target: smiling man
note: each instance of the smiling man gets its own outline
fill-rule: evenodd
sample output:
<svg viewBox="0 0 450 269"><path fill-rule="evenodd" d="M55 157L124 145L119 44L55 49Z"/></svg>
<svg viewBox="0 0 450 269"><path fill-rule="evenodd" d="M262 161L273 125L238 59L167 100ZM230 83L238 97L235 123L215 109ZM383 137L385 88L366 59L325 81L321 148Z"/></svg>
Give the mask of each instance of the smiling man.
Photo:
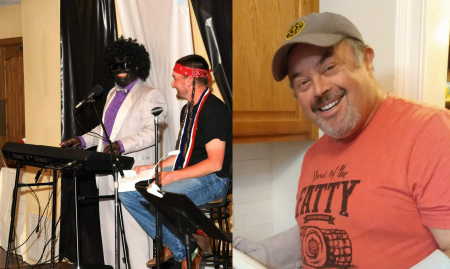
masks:
<svg viewBox="0 0 450 269"><path fill-rule="evenodd" d="M307 152L304 158L298 188L295 215L298 225L303 268L412 268L450 268L450 115L448 111L409 101L384 93L377 82L373 69L374 50L366 45L357 28L346 18L338 14L320 13L298 19L289 27L284 43L278 50L273 59L272 69L275 80L280 81L288 75L295 96L304 113L325 133Z"/></svg>
<svg viewBox="0 0 450 269"><path fill-rule="evenodd" d="M103 119L106 130L113 142L112 147L116 154L120 153L135 158L135 166L150 164L155 162L154 151L150 147L154 146L155 141L154 118L150 111L157 106L164 109L158 118L163 119L167 113L167 105L162 92L147 85L144 81L149 75L150 67L149 55L144 46L129 38L125 39L121 38L106 47L103 57L103 70L106 75L116 81L117 85L108 94L104 110ZM129 249L131 268L138 268L148 260L153 250L150 246L150 239L145 232L129 213L127 210L123 210L124 223ZM105 263L111 265L115 263L114 205L112 200L104 200L99 203L100 218L104 258ZM111 149L103 138L103 131L100 125L90 132L78 137L71 138L61 143L60 146L68 146L86 148L97 146L97 151L110 153ZM100 195L108 195L113 194L113 181L111 176L96 176Z"/></svg>

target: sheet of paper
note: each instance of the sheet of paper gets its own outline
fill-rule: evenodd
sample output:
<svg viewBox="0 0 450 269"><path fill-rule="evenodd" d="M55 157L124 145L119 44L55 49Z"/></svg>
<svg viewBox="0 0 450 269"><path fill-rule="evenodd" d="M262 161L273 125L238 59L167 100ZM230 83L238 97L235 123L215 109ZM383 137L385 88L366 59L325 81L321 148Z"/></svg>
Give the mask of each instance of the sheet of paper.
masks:
<svg viewBox="0 0 450 269"><path fill-rule="evenodd" d="M163 195L160 190L160 189L156 184L152 184L151 187L147 188L147 192L151 194L160 198L164 197L163 196Z"/></svg>
<svg viewBox="0 0 450 269"><path fill-rule="evenodd" d="M445 254L440 250L436 250L428 256L423 260L417 264L410 268L413 269L446 269L450 268L450 260L446 254Z"/></svg>
<svg viewBox="0 0 450 269"><path fill-rule="evenodd" d="M124 170L124 173L125 177L123 178L119 177L118 181L119 185L118 191L121 192L136 191L135 186L136 183L140 181L151 179L154 175L154 169L151 169L143 171L139 174L136 174L136 171L132 170Z"/></svg>

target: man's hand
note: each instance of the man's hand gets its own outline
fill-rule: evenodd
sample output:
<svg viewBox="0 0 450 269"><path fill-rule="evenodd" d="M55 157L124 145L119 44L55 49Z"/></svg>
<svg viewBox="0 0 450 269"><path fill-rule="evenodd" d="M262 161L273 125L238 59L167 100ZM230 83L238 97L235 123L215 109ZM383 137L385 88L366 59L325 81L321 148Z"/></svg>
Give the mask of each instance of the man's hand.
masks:
<svg viewBox="0 0 450 269"><path fill-rule="evenodd" d="M115 154L119 154L120 148L120 144L119 146L118 142L114 142L111 144ZM111 151L109 145L107 145L104 149L103 153L111 153Z"/></svg>
<svg viewBox="0 0 450 269"><path fill-rule="evenodd" d="M136 171L136 174L139 174L143 171L151 169L156 165L154 164L150 165L147 165L137 166L132 169Z"/></svg>
<svg viewBox="0 0 450 269"><path fill-rule="evenodd" d="M72 146L73 148L77 148L77 147L81 146L81 141L78 137L74 137L62 142L59 144L61 147L65 147Z"/></svg>
<svg viewBox="0 0 450 269"><path fill-rule="evenodd" d="M178 180L176 177L177 171L169 171L171 172L163 171L165 172L161 172L157 175L159 175L158 180L159 185L162 187L171 183Z"/></svg>
<svg viewBox="0 0 450 269"><path fill-rule="evenodd" d="M163 172L159 172L158 175L158 182L161 187L162 187L176 181L175 177L176 173L176 171L172 171L168 172L169 171L165 171ZM146 165L142 166L139 166L134 168L135 172L136 170L138 175L141 171L148 170L146 169L141 170L141 168L145 168L151 166L153 169L154 165ZM157 183L155 182L146 187L148 188L153 184ZM155 177L155 175L153 175L152 179L156 178Z"/></svg>

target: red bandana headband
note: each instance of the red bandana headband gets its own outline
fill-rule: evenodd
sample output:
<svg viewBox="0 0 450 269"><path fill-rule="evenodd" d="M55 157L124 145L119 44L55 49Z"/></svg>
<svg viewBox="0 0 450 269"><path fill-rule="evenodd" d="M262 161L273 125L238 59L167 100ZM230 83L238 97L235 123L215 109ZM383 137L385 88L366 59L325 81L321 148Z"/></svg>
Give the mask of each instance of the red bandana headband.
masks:
<svg viewBox="0 0 450 269"><path fill-rule="evenodd" d="M209 73L213 71L210 69L209 71L204 69L200 69L188 67L175 63L175 67L174 67L173 71L179 74L186 76L191 76L195 78L202 78L206 77L208 80L209 81L210 80Z"/></svg>

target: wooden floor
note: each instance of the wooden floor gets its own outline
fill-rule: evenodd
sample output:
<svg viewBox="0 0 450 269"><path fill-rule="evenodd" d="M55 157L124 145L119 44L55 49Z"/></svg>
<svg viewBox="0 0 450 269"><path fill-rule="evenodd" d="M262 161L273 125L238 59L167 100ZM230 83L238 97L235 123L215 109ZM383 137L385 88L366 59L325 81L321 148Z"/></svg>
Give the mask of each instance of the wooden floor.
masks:
<svg viewBox="0 0 450 269"><path fill-rule="evenodd" d="M13 269L20 268L26 269L31 268L35 267L34 266L35 265L30 265L26 263L22 262L22 257L18 255L17 260L15 254L14 256L13 254L10 258L9 268ZM67 263L59 262L61 263L55 263L53 267L53 268L58 269L73 269L74 265ZM6 251L2 248L0 248L0 269L4 269L5 268L6 256ZM43 268L41 269L47 268L51 268L51 264L50 263L38 266L34 268ZM16 261L19 260L19 265Z"/></svg>

